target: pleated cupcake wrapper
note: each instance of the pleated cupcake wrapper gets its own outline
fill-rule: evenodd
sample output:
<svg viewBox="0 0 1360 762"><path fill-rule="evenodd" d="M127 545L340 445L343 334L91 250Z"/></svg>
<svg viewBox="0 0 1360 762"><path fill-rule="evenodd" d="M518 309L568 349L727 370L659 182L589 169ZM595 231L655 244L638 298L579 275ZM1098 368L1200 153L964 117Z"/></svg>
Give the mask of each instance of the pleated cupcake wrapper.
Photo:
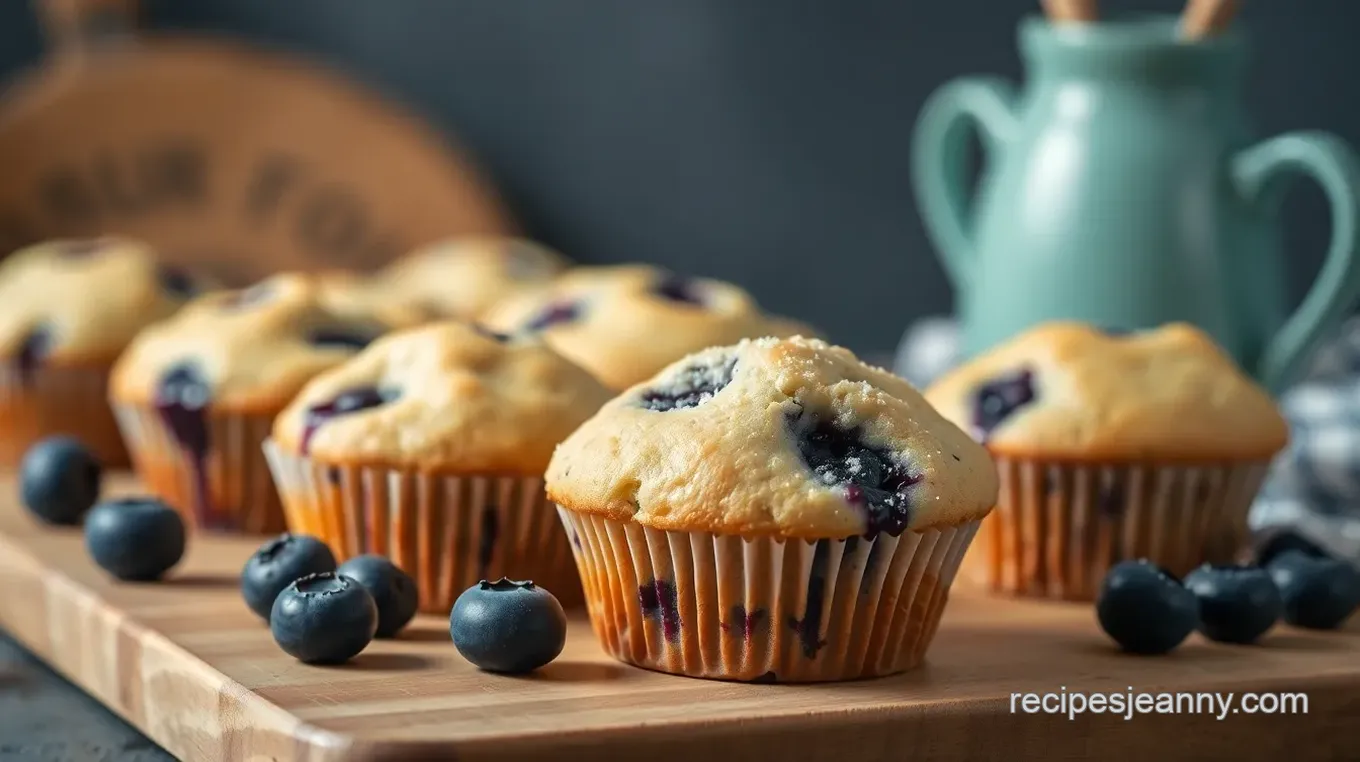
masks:
<svg viewBox="0 0 1360 762"><path fill-rule="evenodd" d="M965 577L999 592L1027 596L1083 601L1095 599L1108 569L1122 560L1146 558L1181 576L1203 563L1232 563L1249 543L1247 516L1269 462L1174 465L1076 464L996 457L1001 485L997 506L983 522L974 548L963 564Z"/></svg>
<svg viewBox="0 0 1360 762"><path fill-rule="evenodd" d="M107 468L120 468L128 466L128 455L108 402L107 392L108 374L105 370L85 369L33 368L22 372L11 364L0 365L0 465L12 467L18 464L31 445L46 437L61 434L76 437L93 451Z"/></svg>
<svg viewBox="0 0 1360 762"><path fill-rule="evenodd" d="M432 475L378 467L322 464L284 450L271 441L263 447L282 498L289 531L316 536L328 544L340 561L366 553L385 555L417 581L422 612L448 615L457 596L482 579L494 580L502 576L532 581L553 593L565 607L581 605L581 588L566 535L545 498L543 478L488 475Z"/></svg>
<svg viewBox="0 0 1360 762"><path fill-rule="evenodd" d="M694 677L759 682L809 682L844 680L900 673L920 663L938 627L953 577L978 525L976 521L949 528L866 539L802 541L659 530L559 508L559 514L570 533L594 631L605 651L623 662L655 670Z"/></svg>
<svg viewBox="0 0 1360 762"><path fill-rule="evenodd" d="M272 426L272 415L210 414L208 421L209 447L207 456L201 463L177 441L154 407L116 404L114 408L116 419L131 452L133 464L140 478L150 491L177 509L197 529L255 534L272 534L284 531L282 507L261 448Z"/></svg>

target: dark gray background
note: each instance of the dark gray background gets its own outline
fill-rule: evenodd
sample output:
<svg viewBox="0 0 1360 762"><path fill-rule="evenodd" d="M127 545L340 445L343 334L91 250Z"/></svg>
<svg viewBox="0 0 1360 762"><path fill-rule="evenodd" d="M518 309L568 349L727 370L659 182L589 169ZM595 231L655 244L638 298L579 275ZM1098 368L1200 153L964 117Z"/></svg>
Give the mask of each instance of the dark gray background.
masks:
<svg viewBox="0 0 1360 762"><path fill-rule="evenodd" d="M948 309L950 294L921 230L909 184L908 149L914 118L929 91L952 76L979 71L1019 77L1013 24L1039 4L1022 0L444 0L162 0L146 3L149 25L211 31L309 55L399 99L467 144L499 183L530 232L583 261L649 260L742 283L770 307L818 323L837 340L862 350L889 350L911 318ZM1258 42L1251 102L1262 135L1288 129L1325 127L1360 142L1359 48L1354 45L1360 6L1355 0L1247 0L1242 15ZM1289 204L1296 292L1318 264L1327 224L1319 193L1309 188ZM0 73L36 60L42 45L25 3L0 3ZM1175 0L1103 0L1107 12L1178 9Z"/></svg>
<svg viewBox="0 0 1360 762"><path fill-rule="evenodd" d="M909 319L948 309L950 296L916 217L908 177L908 141L916 113L928 92L950 77L976 71L1019 77L1013 40L1015 20L1038 5L1022 0L247 0L162 0L147 3L150 26L208 30L310 55L402 101L470 146L501 186L530 232L586 262L649 260L741 282L772 308L817 322L840 341L865 350L890 349ZM1250 102L1262 134L1322 126L1360 143L1360 49L1353 44L1360 13L1357 0L1247 0L1243 16L1259 44ZM0 638L0 760L157 758L157 751ZM1295 292L1316 268L1327 222L1317 191L1302 189L1288 205ZM0 1L0 76L36 61L42 51L38 31L25 2ZM1107 12L1177 9L1175 0L1103 0Z"/></svg>

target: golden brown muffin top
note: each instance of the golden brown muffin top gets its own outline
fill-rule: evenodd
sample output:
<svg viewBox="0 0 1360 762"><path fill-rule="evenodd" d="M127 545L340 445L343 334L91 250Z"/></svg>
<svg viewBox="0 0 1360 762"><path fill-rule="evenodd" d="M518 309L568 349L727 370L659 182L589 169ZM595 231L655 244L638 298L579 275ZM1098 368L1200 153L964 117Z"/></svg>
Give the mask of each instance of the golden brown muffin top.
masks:
<svg viewBox="0 0 1360 762"><path fill-rule="evenodd" d="M565 508L660 529L813 539L891 533L960 524L987 515L998 494L998 475L987 451L939 414L905 380L859 361L850 351L817 340L799 338L750 340L688 356L608 403L557 448L546 473L548 496Z"/></svg>
<svg viewBox="0 0 1360 762"><path fill-rule="evenodd" d="M149 245L129 239L112 236L93 239L52 240L16 251L0 263L0 357L13 359L24 353L27 361L60 366L106 367L111 364L141 329L174 313L205 284L161 262Z"/></svg>
<svg viewBox="0 0 1360 762"><path fill-rule="evenodd" d="M343 364L315 377L276 420L272 436L281 448L325 462L352 465L375 465L426 472L541 476L556 445L604 404L610 395L592 376L533 338L499 336L461 322L440 322L386 336Z"/></svg>
<svg viewBox="0 0 1360 762"><path fill-rule="evenodd" d="M1288 443L1288 425L1269 395L1246 375L1206 334L1187 324L1171 324L1155 330L1115 335L1081 323L1061 322L1039 326L952 371L930 387L925 396L946 416L996 452L1010 456L1081 460L1208 460L1269 458Z"/></svg>
<svg viewBox="0 0 1360 762"><path fill-rule="evenodd" d="M310 378L356 354L363 346L390 330L423 322L423 316L390 305L366 310L355 304L343 310L325 298L314 277L289 272L266 279L245 290L209 293L188 304L172 318L149 327L138 335L114 367L110 394L117 401L139 404L153 403L159 385L173 371L192 373L210 391L213 407L241 412L266 412L280 410Z"/></svg>
<svg viewBox="0 0 1360 762"><path fill-rule="evenodd" d="M568 266L565 258L551 249L530 240L512 238L476 237L441 241L421 247L377 274L376 280L384 293L400 295L407 303L420 304L433 313L450 318L473 319L482 315L495 304L510 297L546 286Z"/></svg>
<svg viewBox="0 0 1360 762"><path fill-rule="evenodd" d="M705 348L734 344L741 339L789 335L783 331L801 331L805 326L786 320L767 317L747 292L732 284L712 279L688 278L646 264L574 268L547 288L505 302L486 316L485 323L495 331L537 333L554 349L591 372L609 387L620 390L646 379L682 357Z"/></svg>

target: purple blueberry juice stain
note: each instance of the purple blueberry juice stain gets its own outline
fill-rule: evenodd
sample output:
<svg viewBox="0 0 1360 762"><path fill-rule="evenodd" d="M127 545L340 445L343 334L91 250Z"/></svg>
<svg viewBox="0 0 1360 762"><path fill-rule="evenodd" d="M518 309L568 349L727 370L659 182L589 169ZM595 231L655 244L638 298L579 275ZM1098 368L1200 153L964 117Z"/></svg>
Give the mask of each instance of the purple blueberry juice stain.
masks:
<svg viewBox="0 0 1360 762"><path fill-rule="evenodd" d="M482 510L480 519L481 523L478 544L478 562L479 576L485 579L488 570L494 558L494 553L499 536L499 511L495 505L487 504Z"/></svg>
<svg viewBox="0 0 1360 762"><path fill-rule="evenodd" d="M1107 516L1116 517L1124 513L1126 496L1122 477L1116 475L1103 479L1098 491L1097 504L1101 513Z"/></svg>
<svg viewBox="0 0 1360 762"><path fill-rule="evenodd" d="M1033 381L1033 372L1028 369L1022 369L1014 373L996 378L978 388L974 394L972 414L972 423L975 437L985 440L995 428L1021 408L1035 401L1036 393Z"/></svg>
<svg viewBox="0 0 1360 762"><path fill-rule="evenodd" d="M386 404L396 398L396 393L374 387L359 387L342 393L329 402L311 406L306 410L300 446L303 455L309 452L311 441L317 430L328 421L335 418Z"/></svg>
<svg viewBox="0 0 1360 762"><path fill-rule="evenodd" d="M19 377L20 386L27 388L32 385L38 370L42 367L44 360L51 350L53 343L51 330L44 326L39 326L30 332L24 339L12 360L12 364Z"/></svg>
<svg viewBox="0 0 1360 762"><path fill-rule="evenodd" d="M665 300L688 306L697 307L705 307L705 302L694 281L686 277L671 273L665 273L653 285L651 291Z"/></svg>
<svg viewBox="0 0 1360 762"><path fill-rule="evenodd" d="M693 365L685 369L662 386L646 390L641 395L640 406L650 411L663 412L697 407L711 399L730 384L735 374L737 358L733 357L718 365Z"/></svg>
<svg viewBox="0 0 1360 762"><path fill-rule="evenodd" d="M583 309L581 305L575 302L559 302L550 305L529 321L525 326L525 330L532 332L539 332L556 325L576 321L583 315Z"/></svg>
<svg viewBox="0 0 1360 762"><path fill-rule="evenodd" d="M842 429L816 415L801 411L788 417L790 433L801 459L819 483L829 487L840 487L847 502L861 511L865 517L864 538L870 539L882 532L897 537L907 528L911 517L911 488L922 481L923 476L914 474L904 465L895 461L889 452L866 444L859 429Z"/></svg>
<svg viewBox="0 0 1360 762"><path fill-rule="evenodd" d="M326 476L328 483L334 486L339 486L342 481L342 473L340 469L336 467L329 467L326 471Z"/></svg>
<svg viewBox="0 0 1360 762"><path fill-rule="evenodd" d="M678 609L678 592L672 582L654 579L639 586L638 593L640 605L644 618L657 620L661 623L664 639L669 642L674 642L678 639L682 625Z"/></svg>
<svg viewBox="0 0 1360 762"><path fill-rule="evenodd" d="M720 623L721 630L730 635L738 636L745 642L749 642L758 629L764 624L768 613L763 609L758 608L748 612L742 604L732 606L726 621Z"/></svg>
<svg viewBox="0 0 1360 762"><path fill-rule="evenodd" d="M857 552L861 541L872 542L865 558L858 589L860 595L867 595L871 590L875 579L875 575L881 554L882 543L870 540L863 540L857 536L853 536L846 539L841 562L842 571L853 563L853 559Z"/></svg>
<svg viewBox="0 0 1360 762"><path fill-rule="evenodd" d="M173 367L162 376L156 387L154 406L162 423L188 458L193 472L194 514L199 525L208 529L227 528L230 522L225 517L219 516L208 483L207 462L210 446L210 434L208 416L212 394L210 385L196 365L185 363Z"/></svg>
<svg viewBox="0 0 1360 762"><path fill-rule="evenodd" d="M819 650L826 645L826 641L820 638L820 628L824 606L824 596L830 553L830 540L821 540L817 542L811 567L802 619L790 616L787 621L788 627L794 631L801 645L805 657L810 660L815 659Z"/></svg>

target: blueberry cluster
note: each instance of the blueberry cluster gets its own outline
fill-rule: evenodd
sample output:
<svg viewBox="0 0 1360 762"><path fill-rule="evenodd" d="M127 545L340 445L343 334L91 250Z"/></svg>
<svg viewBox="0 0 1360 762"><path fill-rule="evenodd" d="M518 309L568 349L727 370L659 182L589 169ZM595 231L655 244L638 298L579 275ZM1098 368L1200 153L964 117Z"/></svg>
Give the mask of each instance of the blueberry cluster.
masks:
<svg viewBox="0 0 1360 762"><path fill-rule="evenodd" d="M1188 574L1184 581L1145 560L1123 562L1109 570L1096 605L1098 620L1107 634L1127 652L1158 655L1176 649L1194 629L1217 643L1254 644L1281 619L1291 625L1313 629L1335 629L1360 607L1360 572L1344 561L1297 549L1290 549L1251 565L1203 566Z"/></svg>
<svg viewBox="0 0 1360 762"><path fill-rule="evenodd" d="M147 582L159 579L181 560L186 546L186 529L179 514L161 501L147 497L130 497L100 501L102 482L102 466L85 445L71 437L56 436L38 442L25 455L20 468L20 495L22 503L38 520L51 525L73 526L82 524L86 548L93 560L109 574L120 580Z"/></svg>
<svg viewBox="0 0 1360 762"><path fill-rule="evenodd" d="M276 642L287 653L309 664L338 664L349 660L365 649L374 638L394 638L415 616L419 596L414 580L384 556L360 555L338 565L330 549L316 538L304 535L283 534L265 543L247 561L241 575L241 592L249 608L268 623Z"/></svg>

